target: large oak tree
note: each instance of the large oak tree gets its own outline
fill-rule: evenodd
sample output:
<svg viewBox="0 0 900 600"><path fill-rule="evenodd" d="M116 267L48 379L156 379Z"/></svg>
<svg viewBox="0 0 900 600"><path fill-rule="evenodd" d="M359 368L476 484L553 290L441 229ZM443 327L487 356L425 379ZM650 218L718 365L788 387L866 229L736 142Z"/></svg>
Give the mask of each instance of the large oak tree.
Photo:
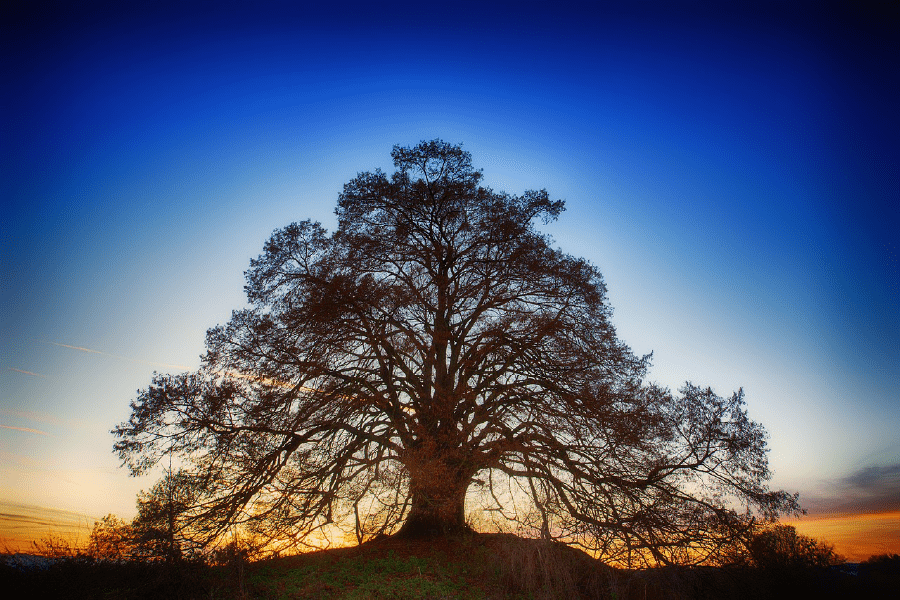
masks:
<svg viewBox="0 0 900 600"><path fill-rule="evenodd" d="M338 229L329 235L318 223L304 221L276 230L246 274L249 308L234 312L229 324L210 329L202 367L195 373L159 376L133 401L131 419L116 428L116 451L134 473L142 473L168 454L177 454L203 494L190 515L212 536L235 524L299 542L322 525L338 521L355 525L359 540L372 531L417 535L465 530L467 497L492 514L519 521L543 535L590 548L608 559L636 563L703 560L755 522L798 509L796 496L768 489L766 431L747 417L741 391L727 398L687 383L678 395L644 381L650 357L637 357L615 334L600 272L587 261L561 252L536 226L556 219L565 207L542 190L512 196L480 186L481 175L463 148L437 140L392 150L396 173L364 172L345 185L337 206Z"/></svg>

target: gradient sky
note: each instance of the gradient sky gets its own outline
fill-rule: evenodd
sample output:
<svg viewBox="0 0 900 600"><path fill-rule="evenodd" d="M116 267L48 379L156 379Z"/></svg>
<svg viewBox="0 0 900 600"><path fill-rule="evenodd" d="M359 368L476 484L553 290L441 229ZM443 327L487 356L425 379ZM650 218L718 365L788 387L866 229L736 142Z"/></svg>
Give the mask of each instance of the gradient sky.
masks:
<svg viewBox="0 0 900 600"><path fill-rule="evenodd" d="M332 2L311 10L270 3L128 3L59 3L15 1L4 3L0 237L0 496L5 506L39 506L98 518L110 512L133 517L135 493L154 481L130 479L113 454L110 429L130 415L129 403L156 372L197 368L206 332L243 305L243 273L274 229L308 217L334 228L333 210L343 184L361 171L391 168L390 147L438 137L465 146L490 187L512 193L544 188L568 205L558 222L545 227L564 251L590 259L604 273L619 335L638 353L655 352L651 379L676 389L686 379L726 395L743 386L751 416L769 429L774 486L798 492L811 517L890 513L884 550L900 551L900 229L898 14L888 3L767 2L723 11L717 2L637 2L564 9L519 3L509 10L468 2L398 5Z"/></svg>

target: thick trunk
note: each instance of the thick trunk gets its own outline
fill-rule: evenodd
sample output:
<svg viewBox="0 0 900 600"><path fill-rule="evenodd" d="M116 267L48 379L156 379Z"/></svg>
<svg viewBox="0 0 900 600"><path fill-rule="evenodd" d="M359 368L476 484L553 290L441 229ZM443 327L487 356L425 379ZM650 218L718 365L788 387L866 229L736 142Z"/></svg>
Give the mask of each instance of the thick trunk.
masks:
<svg viewBox="0 0 900 600"><path fill-rule="evenodd" d="M411 506L409 515L398 533L406 537L422 537L442 535L462 532L468 530L465 519L465 497L470 478L459 469L449 465L445 459L418 461L410 466L410 484Z"/></svg>
<svg viewBox="0 0 900 600"><path fill-rule="evenodd" d="M412 499L412 505L409 515L398 533L401 537L429 537L463 532L469 529L465 521L464 500L464 493L458 498L448 498L444 499L420 497Z"/></svg>

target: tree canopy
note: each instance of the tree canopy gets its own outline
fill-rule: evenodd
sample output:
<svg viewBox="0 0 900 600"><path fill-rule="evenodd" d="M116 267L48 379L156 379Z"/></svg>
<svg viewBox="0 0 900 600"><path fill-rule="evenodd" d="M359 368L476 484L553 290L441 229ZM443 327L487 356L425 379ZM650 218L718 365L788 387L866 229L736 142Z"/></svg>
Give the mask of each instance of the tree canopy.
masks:
<svg viewBox="0 0 900 600"><path fill-rule="evenodd" d="M211 537L236 524L273 538L301 543L333 522L354 529L359 540L378 533L421 535L464 530L476 510L484 527L517 524L534 533L591 549L606 559L635 564L698 561L713 554L756 521L799 509L796 496L770 490L765 428L747 418L741 390L726 398L687 382L678 394L645 381L650 357L636 356L616 335L601 273L586 260L563 253L537 226L558 218L565 206L542 190L513 195L486 188L463 147L437 140L392 150L395 173L362 172L344 186L336 210L338 225L333 233L308 220L275 231L246 273L248 308L235 311L227 324L207 331L207 351L198 372L157 376L132 404L131 418L117 427L115 449L134 474L142 473L168 454L178 456L199 495L187 514Z"/></svg>

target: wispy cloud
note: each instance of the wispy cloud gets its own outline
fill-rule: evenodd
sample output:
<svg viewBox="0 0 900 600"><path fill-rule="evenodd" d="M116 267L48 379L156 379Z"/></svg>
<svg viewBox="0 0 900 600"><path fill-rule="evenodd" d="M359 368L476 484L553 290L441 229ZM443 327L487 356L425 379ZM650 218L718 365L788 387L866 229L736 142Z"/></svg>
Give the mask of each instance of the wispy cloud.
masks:
<svg viewBox="0 0 900 600"><path fill-rule="evenodd" d="M60 415L47 412L24 410L13 410L5 408L0 408L0 422L14 422L24 420L65 429L80 428L95 425L94 421L73 415Z"/></svg>
<svg viewBox="0 0 900 600"><path fill-rule="evenodd" d="M841 482L850 493L851 497L863 507L874 512L900 511L900 463L882 465L874 465L862 468L843 478Z"/></svg>
<svg viewBox="0 0 900 600"><path fill-rule="evenodd" d="M37 434L48 436L50 435L49 433L35 429L29 428L10 426L0 424L0 428L8 429Z"/></svg>
<svg viewBox="0 0 900 600"><path fill-rule="evenodd" d="M863 468L844 478L844 482L859 489L870 490L877 490L883 487L885 482L890 482L897 483L900 479L900 463L889 465L875 465ZM900 495L900 485L894 485L894 490Z"/></svg>
<svg viewBox="0 0 900 600"><path fill-rule="evenodd" d="M33 549L32 541L38 540L50 533L67 539L74 543L84 539L90 533L90 524L99 520L98 518L72 511L21 504L0 499L0 537L3 541L3 545L14 551L27 552Z"/></svg>
<svg viewBox="0 0 900 600"><path fill-rule="evenodd" d="M900 511L900 462L865 466L827 484L827 491L818 495L813 495L806 504L813 512L834 513L883 513Z"/></svg>
<svg viewBox="0 0 900 600"><path fill-rule="evenodd" d="M8 370L40 378L49 379L49 377L45 375L40 374L25 370L14 368L8 368Z"/></svg>
<svg viewBox="0 0 900 600"><path fill-rule="evenodd" d="M114 354L84 347L49 341L43 341L43 343L87 353L95 354L132 362L181 370L191 370L191 367L180 365L171 364L133 358Z"/></svg>

